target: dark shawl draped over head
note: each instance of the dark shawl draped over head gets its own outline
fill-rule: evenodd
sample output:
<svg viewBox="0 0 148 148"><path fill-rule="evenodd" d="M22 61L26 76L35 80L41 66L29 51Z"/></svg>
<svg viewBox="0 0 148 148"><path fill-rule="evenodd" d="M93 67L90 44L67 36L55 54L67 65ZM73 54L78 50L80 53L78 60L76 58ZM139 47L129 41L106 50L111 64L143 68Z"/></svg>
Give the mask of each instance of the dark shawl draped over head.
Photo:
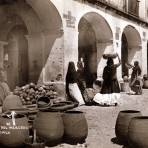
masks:
<svg viewBox="0 0 148 148"><path fill-rule="evenodd" d="M112 79L112 77L114 69L114 63L112 58L108 58L107 63L107 65L104 69L103 73L103 77L104 81L111 81Z"/></svg>
<svg viewBox="0 0 148 148"><path fill-rule="evenodd" d="M69 83L76 83L77 81L77 73L75 67L74 62L69 62L67 73L66 78L66 90L67 94L69 94L69 90L68 87Z"/></svg>
<svg viewBox="0 0 148 148"><path fill-rule="evenodd" d="M116 72L116 68L117 70L118 65L114 64L113 59L109 58L107 62L107 66L104 68L103 75L103 83L101 91L102 94L118 93L120 93L120 90L119 85L117 79Z"/></svg>
<svg viewBox="0 0 148 148"><path fill-rule="evenodd" d="M77 73L75 67L74 62L69 62L67 73L66 78L66 83L76 83L77 81Z"/></svg>

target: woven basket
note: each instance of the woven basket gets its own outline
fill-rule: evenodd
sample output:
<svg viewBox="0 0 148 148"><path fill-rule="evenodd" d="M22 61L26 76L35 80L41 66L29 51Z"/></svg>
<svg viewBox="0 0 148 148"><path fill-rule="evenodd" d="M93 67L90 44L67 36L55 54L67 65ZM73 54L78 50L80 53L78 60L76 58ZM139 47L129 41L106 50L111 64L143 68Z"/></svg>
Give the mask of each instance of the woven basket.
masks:
<svg viewBox="0 0 148 148"><path fill-rule="evenodd" d="M103 58L105 59L112 58L116 58L117 56L117 54L103 54Z"/></svg>

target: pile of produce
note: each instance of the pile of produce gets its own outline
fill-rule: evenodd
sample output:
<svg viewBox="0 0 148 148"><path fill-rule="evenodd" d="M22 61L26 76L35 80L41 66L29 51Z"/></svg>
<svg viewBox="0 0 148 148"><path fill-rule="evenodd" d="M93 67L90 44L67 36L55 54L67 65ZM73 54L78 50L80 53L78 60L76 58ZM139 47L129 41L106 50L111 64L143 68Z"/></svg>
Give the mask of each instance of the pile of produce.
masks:
<svg viewBox="0 0 148 148"><path fill-rule="evenodd" d="M37 99L41 97L45 97L43 96L50 98L48 99L53 99L57 98L58 94L57 94L55 86L52 84L37 85L33 83L29 83L31 84L28 84L24 86L20 87L16 87L13 93L13 94L17 95L21 98L23 105L28 105L35 104Z"/></svg>

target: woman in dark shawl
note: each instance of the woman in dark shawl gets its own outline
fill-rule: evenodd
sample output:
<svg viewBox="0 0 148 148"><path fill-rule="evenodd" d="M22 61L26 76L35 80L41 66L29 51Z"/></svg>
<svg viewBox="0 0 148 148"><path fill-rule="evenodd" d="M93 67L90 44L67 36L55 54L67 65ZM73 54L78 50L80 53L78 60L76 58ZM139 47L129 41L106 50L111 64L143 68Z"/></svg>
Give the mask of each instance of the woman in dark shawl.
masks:
<svg viewBox="0 0 148 148"><path fill-rule="evenodd" d="M73 100L78 102L80 106L81 105L85 104L85 103L84 101L81 93L77 83L78 78L74 63L75 62L69 62L67 73L66 78L66 91L68 98L74 99Z"/></svg>
<svg viewBox="0 0 148 148"><path fill-rule="evenodd" d="M119 82L118 84L117 75L117 67L119 67L121 63L119 56L118 57L119 62L118 64L114 64L113 60L112 58L108 58L107 62L107 66L104 68L103 75L103 83L101 91L102 94L107 94L116 93L120 93Z"/></svg>
<svg viewBox="0 0 148 148"><path fill-rule="evenodd" d="M70 97L69 92L69 88L68 87L70 83L76 83L77 81L77 74L74 63L73 62L69 62L67 73L66 78L66 92L68 96L69 97Z"/></svg>
<svg viewBox="0 0 148 148"><path fill-rule="evenodd" d="M77 79L78 77L77 82L79 87L82 94L83 94L86 87L86 84L84 76L84 70L83 63L80 61L78 61L77 66L78 70L77 68Z"/></svg>
<svg viewBox="0 0 148 148"><path fill-rule="evenodd" d="M117 54L119 62L118 64L114 64L113 60L112 58L108 58L107 62L107 66L105 66L103 73L103 82L101 90L101 92L96 94L94 97L93 101L98 104L102 106L116 106L118 104L118 100L120 97L120 90L117 78L117 67L119 67L121 63L119 56Z"/></svg>

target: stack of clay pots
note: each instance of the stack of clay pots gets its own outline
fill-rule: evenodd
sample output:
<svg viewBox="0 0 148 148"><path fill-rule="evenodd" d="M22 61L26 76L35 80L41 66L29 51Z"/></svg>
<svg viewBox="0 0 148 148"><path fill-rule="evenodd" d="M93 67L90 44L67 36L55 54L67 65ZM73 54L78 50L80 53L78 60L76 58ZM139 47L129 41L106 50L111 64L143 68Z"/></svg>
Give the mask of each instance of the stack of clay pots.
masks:
<svg viewBox="0 0 148 148"><path fill-rule="evenodd" d="M42 110L37 113L37 116L34 122L34 130L35 128L37 132L37 136L41 137L42 138L46 141L46 145L49 146L53 146L58 144L62 142L63 141L72 144L82 143L84 142L86 138L88 133L88 129L87 122L85 118L84 113L79 111L70 111L63 113L52 111L53 112L46 110Z"/></svg>
<svg viewBox="0 0 148 148"><path fill-rule="evenodd" d="M142 116L141 112L140 111L132 110L127 110L123 111L120 111L118 115L115 128L115 132L117 137L118 142L121 144L130 146L130 148L148 148L148 116Z"/></svg>

